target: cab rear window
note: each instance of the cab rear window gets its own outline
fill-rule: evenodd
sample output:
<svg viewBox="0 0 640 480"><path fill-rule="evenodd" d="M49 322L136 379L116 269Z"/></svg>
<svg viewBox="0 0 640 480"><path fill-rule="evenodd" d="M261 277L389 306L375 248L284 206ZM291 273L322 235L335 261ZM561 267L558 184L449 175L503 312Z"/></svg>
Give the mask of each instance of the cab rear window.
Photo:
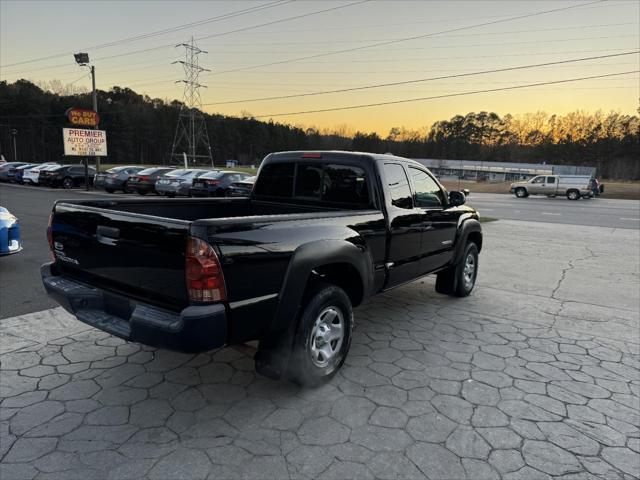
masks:
<svg viewBox="0 0 640 480"><path fill-rule="evenodd" d="M282 198L293 198L308 201L317 201L354 206L370 206L369 186L365 171L361 168L349 165L335 164L300 163L275 163L269 164L262 168L255 189L255 195Z"/></svg>

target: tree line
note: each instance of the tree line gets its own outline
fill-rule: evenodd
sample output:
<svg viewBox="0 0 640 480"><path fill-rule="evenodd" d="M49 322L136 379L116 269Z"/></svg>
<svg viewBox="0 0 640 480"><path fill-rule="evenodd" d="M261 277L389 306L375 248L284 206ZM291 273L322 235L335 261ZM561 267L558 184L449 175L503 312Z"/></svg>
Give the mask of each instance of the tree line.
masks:
<svg viewBox="0 0 640 480"><path fill-rule="evenodd" d="M352 132L345 125L330 129L308 128L252 118L250 114L234 117L215 114L203 114L217 165L227 159L236 159L245 164L258 163L268 152L301 149L342 149L394 154L414 158L423 158L523 162L596 166L601 177L634 180L640 180L640 117L600 111L593 113L577 111L564 115L552 115L542 112L519 115L500 115L489 112L474 112L440 121L422 129L392 128L387 136L359 131ZM64 112L70 107L91 108L91 94L54 81L37 85L24 79L12 83L0 82L0 151L6 159L13 159L12 129L17 130L16 141L18 159L26 161L64 161L61 128L68 125ZM128 88L115 86L107 91L98 90L98 102L102 128L108 132L108 163L171 164L171 148L181 103L142 95Z"/></svg>

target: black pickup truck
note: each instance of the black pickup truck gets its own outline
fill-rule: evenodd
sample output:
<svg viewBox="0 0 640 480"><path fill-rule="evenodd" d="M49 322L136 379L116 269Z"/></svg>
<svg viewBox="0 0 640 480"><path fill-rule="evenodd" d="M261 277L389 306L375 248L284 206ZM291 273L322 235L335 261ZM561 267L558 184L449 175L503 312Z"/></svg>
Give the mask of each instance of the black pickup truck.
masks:
<svg viewBox="0 0 640 480"><path fill-rule="evenodd" d="M353 309L373 295L436 272L436 291L453 296L467 296L473 289L478 269L478 256L483 244L478 214L466 205L464 193L446 191L426 168L414 161L390 155L332 151L312 152L271 153L262 162L255 186L249 198L83 200L57 201L51 213L48 238L55 261L42 266L42 278L46 291L79 320L127 340L185 351L201 351L257 339L256 371L274 378L283 376L303 384L318 384L330 378L342 365L349 350L353 327Z"/></svg>

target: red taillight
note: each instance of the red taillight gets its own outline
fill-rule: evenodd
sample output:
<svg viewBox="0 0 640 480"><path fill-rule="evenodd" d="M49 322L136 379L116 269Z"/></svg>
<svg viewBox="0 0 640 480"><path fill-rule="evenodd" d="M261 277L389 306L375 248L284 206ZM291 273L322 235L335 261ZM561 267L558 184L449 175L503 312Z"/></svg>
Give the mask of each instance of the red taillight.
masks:
<svg viewBox="0 0 640 480"><path fill-rule="evenodd" d="M140 181L148 181L150 178L150 176L146 175L142 175L138 177Z"/></svg>
<svg viewBox="0 0 640 480"><path fill-rule="evenodd" d="M56 259L54 253L54 245L52 231L52 226L53 212L52 212L49 217L48 221L47 230L47 238L51 253L55 262Z"/></svg>
<svg viewBox="0 0 640 480"><path fill-rule="evenodd" d="M322 154L321 153L317 153L307 152L302 154L301 158L322 158Z"/></svg>
<svg viewBox="0 0 640 480"><path fill-rule="evenodd" d="M195 237L189 237L187 245L185 268L186 270L186 282L190 300L200 302L213 302L226 300L226 287L219 260L214 250L209 244L202 240Z"/></svg>
<svg viewBox="0 0 640 480"><path fill-rule="evenodd" d="M215 180L205 179L205 183L208 185L214 186L219 184L220 183L219 180Z"/></svg>

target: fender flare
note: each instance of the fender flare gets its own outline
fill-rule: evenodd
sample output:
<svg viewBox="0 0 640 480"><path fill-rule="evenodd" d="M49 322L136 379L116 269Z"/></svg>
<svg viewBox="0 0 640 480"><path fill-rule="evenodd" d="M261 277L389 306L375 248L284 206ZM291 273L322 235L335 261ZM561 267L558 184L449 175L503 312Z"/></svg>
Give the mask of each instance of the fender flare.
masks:
<svg viewBox="0 0 640 480"><path fill-rule="evenodd" d="M277 310L269 329L270 333L281 332L292 325L300 307L309 279L315 268L328 264L343 263L351 265L358 273L362 282L363 299L367 297L370 291L370 287L373 283L373 261L367 249L344 240L319 240L304 244L296 249L289 263L280 292Z"/></svg>
<svg viewBox="0 0 640 480"><path fill-rule="evenodd" d="M482 228L480 222L475 218L470 216L466 218L461 218L458 228L456 237L455 248L453 258L453 264L457 264L462 257L467 240L470 234L477 231L482 237ZM478 251L481 250L482 245L478 245Z"/></svg>

